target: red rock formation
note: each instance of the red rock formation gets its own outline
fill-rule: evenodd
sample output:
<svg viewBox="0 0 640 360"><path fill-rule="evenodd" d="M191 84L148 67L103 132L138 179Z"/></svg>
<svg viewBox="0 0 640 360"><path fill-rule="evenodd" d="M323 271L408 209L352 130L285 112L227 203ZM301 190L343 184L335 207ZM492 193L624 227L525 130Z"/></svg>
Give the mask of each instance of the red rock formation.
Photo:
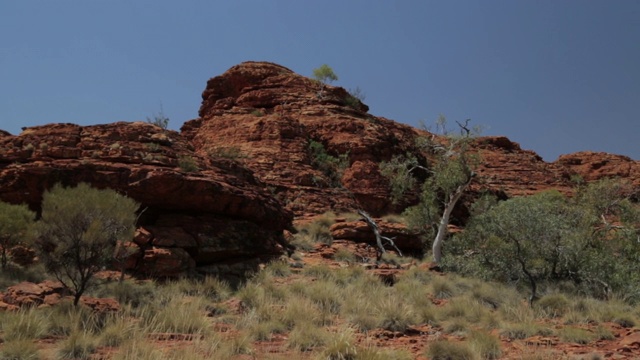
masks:
<svg viewBox="0 0 640 360"><path fill-rule="evenodd" d="M283 229L290 227L291 217L248 170L231 161L205 159L192 152L189 144L176 133L144 122L120 123L82 127L74 124L56 124L27 128L18 136L6 136L0 139L0 199L13 203L28 203L33 210L38 210L43 192L58 182L68 186L85 181L98 188L110 188L126 194L142 204L141 224L152 229L153 241L141 247L139 267L146 273L162 276L177 275L201 265L210 265L223 258L229 260L280 252L278 241ZM185 160L200 169L187 173L183 168Z"/></svg>
<svg viewBox="0 0 640 360"><path fill-rule="evenodd" d="M573 174L578 175L588 182L598 180L604 178L615 178L628 179L636 187L640 190L640 162L632 159L626 156L597 152L586 151L560 156L555 163L567 169Z"/></svg>
<svg viewBox="0 0 640 360"><path fill-rule="evenodd" d="M186 122L181 133L192 142L198 154L205 156L218 153L220 149L236 149L245 156L240 161L271 187L276 195L284 200L287 208L299 216L321 213L328 210L354 210L361 206L375 214L386 213L395 208L389 200L387 180L380 175L377 164L382 160L389 160L392 155L414 150L413 140L417 132L411 127L367 114L368 107L361 103L349 107L347 100L348 94L343 88L327 86L322 91L319 84L276 64L248 62L231 68L221 76L210 79L204 92L199 119ZM329 186L331 182L324 173L315 167L309 153L310 140L322 143L330 155L335 157L348 153L349 165L342 178L344 188Z"/></svg>
<svg viewBox="0 0 640 360"><path fill-rule="evenodd" d="M328 210L351 210L362 208L375 215L397 211L416 200L417 192L404 203L396 206L390 202L388 181L379 172L379 163L408 152L421 154L415 146L416 135L432 136L408 126L368 114L366 105L360 103L354 110L345 100L347 93L340 87L325 86L322 91L317 83L276 64L255 62L247 62L233 67L223 74L208 80L200 110L200 118L186 122L181 133L191 141L198 154L205 156L220 153L220 149L231 149L245 156L238 160L255 172L257 177L269 185L277 196L285 201L286 207L300 217L321 213ZM570 171L558 164L545 162L534 152L521 149L519 145L504 137L485 137L477 139L470 151L479 153L477 168L479 176L472 189L474 193L487 189L505 196L527 195L552 188L565 192L571 192ZM321 142L332 156L348 154L349 166L344 172L341 181L344 188L329 186L330 182L322 172L315 168L308 150L310 140ZM425 153L421 159L427 165Z"/></svg>
<svg viewBox="0 0 640 360"><path fill-rule="evenodd" d="M8 288L0 300L0 309L11 310L15 310L21 307L34 307L53 306L65 299L71 302L73 298L62 284L56 281L45 281L38 284L27 282L22 282ZM102 299L82 296L79 302L97 312L111 312L120 310L118 302L113 299Z"/></svg>
<svg viewBox="0 0 640 360"><path fill-rule="evenodd" d="M415 253L422 253L424 245L420 239L421 234L415 231L411 231L405 224L387 222L381 219L375 219L380 231L383 236L394 239L394 243L403 251ZM363 242L375 246L376 240L371 228L363 221L349 221L345 222L338 222L330 227L331 236L335 240L347 240L355 242Z"/></svg>
<svg viewBox="0 0 640 360"><path fill-rule="evenodd" d="M279 65L261 62L246 62L231 68L223 74L209 80L203 94L198 119L187 121L179 133L163 130L148 123L119 123L83 127L72 124L56 124L27 128L18 137L0 131L0 199L14 203L27 202L34 209L38 209L43 192L57 182L72 184L83 181L100 188L113 188L139 201L147 209L141 218L140 236L134 242L140 248L128 262L149 274L175 275L196 269L218 272L211 267L221 263L230 266L230 259L255 259L260 255L278 253L281 249L277 243L283 229L290 227L291 213L302 219L328 211L352 211L361 208L375 216L398 211L415 202L420 189L416 188L402 204L393 204L390 199L388 180L380 174L379 164L397 155L417 154L423 166L429 166L428 155L420 152L415 143L416 136L433 136L403 124L368 114L368 107L359 101L353 102L344 88L322 85ZM479 175L455 216L454 223L466 217L465 207L480 191L489 190L503 197L527 195L548 189L557 189L568 194L572 189L571 175L578 174L589 181L606 176L626 177L639 186L639 163L623 156L589 153L567 154L554 163L546 163L536 154L503 137L481 137L472 144L471 151L477 153L476 171ZM328 154L336 158L344 155L348 160L337 185L334 178L320 169L310 151L311 141L322 144ZM423 181L429 174L425 171L420 177Z"/></svg>

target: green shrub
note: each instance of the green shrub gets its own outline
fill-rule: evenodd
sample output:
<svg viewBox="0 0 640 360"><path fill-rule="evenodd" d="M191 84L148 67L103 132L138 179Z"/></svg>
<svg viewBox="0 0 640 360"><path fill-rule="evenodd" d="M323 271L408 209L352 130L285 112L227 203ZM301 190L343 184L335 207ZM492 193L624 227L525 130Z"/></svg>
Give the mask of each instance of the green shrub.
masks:
<svg viewBox="0 0 640 360"><path fill-rule="evenodd" d="M427 348L426 355L432 360L474 360L474 354L471 348L466 343L454 342L446 340L439 340L434 342Z"/></svg>
<svg viewBox="0 0 640 360"><path fill-rule="evenodd" d="M27 205L14 205L0 201L0 263L3 273L7 268L10 249L15 246L20 244L22 240L34 223L35 213L29 209Z"/></svg>
<svg viewBox="0 0 640 360"><path fill-rule="evenodd" d="M348 153L342 154L336 157L329 154L322 143L310 139L308 146L309 157L313 166L324 174L328 179L331 186L336 187L341 186L341 180L343 172L349 165Z"/></svg>
<svg viewBox="0 0 640 360"><path fill-rule="evenodd" d="M117 242L133 238L139 205L133 200L110 189L94 189L88 184L82 183L74 188L65 188L59 184L43 194L41 218L36 226L37 240L34 244L40 260L48 271L54 275L61 283L74 294L74 306L78 304L81 295L93 285L94 275L113 263Z"/></svg>
<svg viewBox="0 0 640 360"><path fill-rule="evenodd" d="M163 129L167 129L168 127L169 122L169 118L164 115L162 108L159 113L155 113L151 118L147 117L146 119L147 123L149 123L159 127Z"/></svg>
<svg viewBox="0 0 640 360"><path fill-rule="evenodd" d="M326 64L324 64L319 67L313 70L313 77L315 80L324 84L330 83L334 81L338 80L338 76L334 72L331 67Z"/></svg>
<svg viewBox="0 0 640 360"><path fill-rule="evenodd" d="M181 156L178 160L178 165L181 170L188 173L194 172L198 172L200 170L196 161L193 157L189 156Z"/></svg>

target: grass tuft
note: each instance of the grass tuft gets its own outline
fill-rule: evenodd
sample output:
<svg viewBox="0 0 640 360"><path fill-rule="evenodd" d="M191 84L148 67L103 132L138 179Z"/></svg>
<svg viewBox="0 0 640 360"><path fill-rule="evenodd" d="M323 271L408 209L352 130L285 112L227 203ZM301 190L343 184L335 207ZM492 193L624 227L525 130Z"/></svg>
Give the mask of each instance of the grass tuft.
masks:
<svg viewBox="0 0 640 360"><path fill-rule="evenodd" d="M454 342L447 340L439 340L434 342L427 348L426 355L432 360L474 360L474 355L473 351L466 343Z"/></svg>
<svg viewBox="0 0 640 360"><path fill-rule="evenodd" d="M2 344L2 348L0 351L0 359L5 360L36 360L40 359L40 355L37 347L32 341L28 340L11 340L13 341L8 341Z"/></svg>

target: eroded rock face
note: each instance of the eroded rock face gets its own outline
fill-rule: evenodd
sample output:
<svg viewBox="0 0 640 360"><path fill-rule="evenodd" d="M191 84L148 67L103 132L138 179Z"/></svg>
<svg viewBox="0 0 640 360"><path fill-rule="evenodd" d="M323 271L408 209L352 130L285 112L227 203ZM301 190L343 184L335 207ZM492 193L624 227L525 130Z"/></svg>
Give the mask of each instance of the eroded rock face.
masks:
<svg viewBox="0 0 640 360"><path fill-rule="evenodd" d="M9 310L16 310L23 307L43 307L56 305L63 300L72 301L73 298L68 291L60 282L54 281L45 281L41 283L22 282L8 288L2 297L0 303L0 309ZM104 299L82 296L79 302L97 312L114 312L119 310L119 303L113 299Z"/></svg>
<svg viewBox="0 0 640 360"><path fill-rule="evenodd" d="M186 122L181 133L191 141L200 156L214 155L233 149L244 156L238 160L255 172L256 176L270 186L275 194L285 202L286 207L298 216L313 215L332 209L337 211L352 210L362 207L374 214L382 214L401 208L403 204L397 206L390 203L387 180L379 173L378 163L383 160L389 160L393 155L415 150L413 140L417 133L414 128L367 114L368 107L357 100L353 101L343 88L320 85L281 66L268 63L246 62L232 68L220 76L210 79L204 92L199 119ZM342 186L334 186L328 176L315 166L309 150L310 141L321 143L329 154L337 158L341 155L348 157L348 163L341 179Z"/></svg>
<svg viewBox="0 0 640 360"><path fill-rule="evenodd" d="M640 162L634 160L626 156L597 152L586 151L560 156L556 163L581 177L586 181L593 181L605 178L616 178L627 179L636 187L640 190Z"/></svg>
<svg viewBox="0 0 640 360"><path fill-rule="evenodd" d="M208 80L199 114L200 118L186 122L182 128L182 135L191 141L197 153L203 157L228 153L242 154L237 160L254 171L258 178L268 184L273 191L297 217L306 217L326 211L351 211L361 208L376 216L398 211L417 201L419 188L409 194L403 203L395 204L391 202L388 180L380 174L379 162L390 160L394 155L417 154L423 166L429 166L428 155L420 152L415 143L416 137L433 135L396 122L368 114L366 105L347 101L348 95L343 88L321 85L275 63L247 62L233 67L223 74ZM521 149L519 145L505 137L494 136L478 138L471 147L471 153L477 153L477 180L473 183L471 194L461 204L468 204L476 194L488 190L503 197L527 195L553 188L565 193L571 192L571 170L558 163L546 163L534 152ZM349 160L340 180L342 186L332 186L327 176L314 165L309 149L310 141L320 142L331 156L345 155ZM422 180L430 174L417 174ZM465 210L457 213L464 218Z"/></svg>
<svg viewBox="0 0 640 360"><path fill-rule="evenodd" d="M0 137L0 199L13 203L28 203L33 210L39 210L43 192L59 182L66 186L86 182L97 188L111 188L138 201L144 210L140 218L140 225L150 230L153 240L146 244L140 244L139 261L129 261L146 273L162 276L175 276L192 271L201 265L211 265L222 258L228 260L281 252L278 242L283 230L290 227L292 217L254 176L252 172L234 162L222 159L214 161L201 157L192 151L191 145L178 134L144 122L120 123L82 127L74 124L56 124L27 128L20 135Z"/></svg>
<svg viewBox="0 0 640 360"><path fill-rule="evenodd" d="M399 249L406 252L415 253L422 253L424 245L421 240L421 234L417 231L410 230L406 225L399 223L393 223L385 221L381 219L375 219L381 234L386 237L392 238ZM335 240L347 240L359 243L366 243L375 246L376 242L375 236L371 228L363 221L345 221L343 222L338 222L330 227L331 236Z"/></svg>
<svg viewBox="0 0 640 360"><path fill-rule="evenodd" d="M431 167L430 155L416 146L416 137L433 137L430 133L367 113L368 107L341 88L320 84L277 64L246 61L207 81L197 119L186 121L179 134L142 122L85 126L57 124L27 128L17 137L0 130L0 199L13 203L27 203L37 211L43 192L58 182L68 185L87 182L98 188L112 188L137 200L146 210L141 216L139 234L132 244L137 248L126 264L146 274L173 276L199 269L208 273L219 273L218 264L237 273L244 271L233 264L234 259L255 265L255 258L283 251L279 244L283 229L291 228L292 213L299 219L306 219L330 210L337 212L362 209L374 216L397 212L417 202L420 190L418 186L400 203L392 204L388 180L380 172L380 163L398 155L415 154L423 167ZM589 153L567 154L554 163L546 163L533 151L524 150L506 137L494 136L476 139L470 148L478 175L453 215L452 224L463 225L468 206L481 192L490 191L502 198L533 194L551 188L570 194L573 184L571 180L576 173L588 181L610 176L628 178L640 187L640 167L637 162L623 156ZM331 157L346 159L338 177L320 169L310 149L312 143L320 144ZM422 181L431 175L428 171L417 171L416 176Z"/></svg>

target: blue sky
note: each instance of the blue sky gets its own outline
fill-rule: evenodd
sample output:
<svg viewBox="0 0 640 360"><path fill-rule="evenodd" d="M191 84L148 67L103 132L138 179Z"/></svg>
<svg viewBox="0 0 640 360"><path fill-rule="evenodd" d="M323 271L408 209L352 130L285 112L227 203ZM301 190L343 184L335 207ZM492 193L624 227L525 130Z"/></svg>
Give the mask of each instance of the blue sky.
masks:
<svg viewBox="0 0 640 360"><path fill-rule="evenodd" d="M262 60L276 62L306 76L323 63L329 64L340 78L336 85L363 90L371 113L416 126L421 119L431 123L442 113L451 121L469 118L485 127L485 135L505 135L551 162L561 154L587 150L624 154L640 161L640 1L632 0L484 0L350 1L253 0L205 1L123 0L0 1L0 128L17 135L22 127L55 122L70 122L84 125L122 121L144 120L162 108L176 130L187 120L196 118L206 80L245 60Z"/></svg>

